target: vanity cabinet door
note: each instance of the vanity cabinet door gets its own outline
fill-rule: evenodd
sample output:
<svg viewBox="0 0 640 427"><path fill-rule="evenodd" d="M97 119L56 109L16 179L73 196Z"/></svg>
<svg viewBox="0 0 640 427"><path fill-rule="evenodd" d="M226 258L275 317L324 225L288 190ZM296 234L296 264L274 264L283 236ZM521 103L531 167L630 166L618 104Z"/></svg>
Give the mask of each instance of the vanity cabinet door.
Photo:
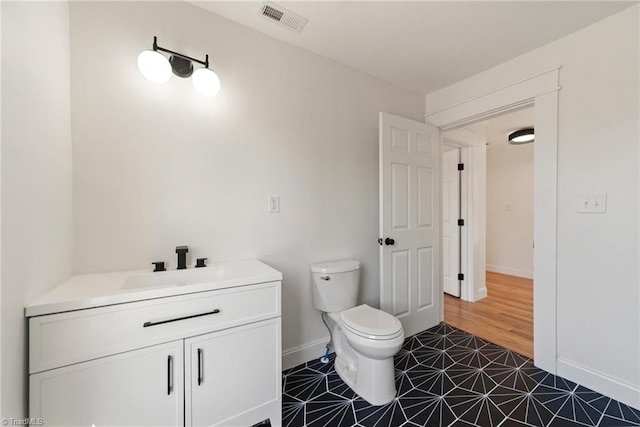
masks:
<svg viewBox="0 0 640 427"><path fill-rule="evenodd" d="M185 416L186 426L244 425L249 426L269 418L273 426L281 426L281 354L280 317L218 332L185 339Z"/></svg>
<svg viewBox="0 0 640 427"><path fill-rule="evenodd" d="M171 342L47 371L30 375L30 416L42 418L45 426L70 426L75 425L92 426L183 426L183 361L184 357L183 340Z"/></svg>

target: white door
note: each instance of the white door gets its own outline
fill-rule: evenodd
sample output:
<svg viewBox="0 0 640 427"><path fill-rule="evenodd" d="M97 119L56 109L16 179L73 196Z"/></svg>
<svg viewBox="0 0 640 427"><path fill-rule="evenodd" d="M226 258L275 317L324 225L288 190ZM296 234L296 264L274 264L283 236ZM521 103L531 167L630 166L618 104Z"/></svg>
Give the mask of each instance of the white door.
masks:
<svg viewBox="0 0 640 427"><path fill-rule="evenodd" d="M460 200L460 173L456 167L460 161L460 153L458 148L443 152L442 159L442 210L443 244L442 248L443 256L443 288L444 292L460 298L460 282L457 277L460 272L460 230L458 225Z"/></svg>
<svg viewBox="0 0 640 427"><path fill-rule="evenodd" d="M440 228L440 175L439 130L433 126L385 113L380 113L380 226L381 308L397 317L403 324L406 336L415 334L438 324L441 320L441 303L442 293L439 283L440 254L439 250Z"/></svg>
<svg viewBox="0 0 640 427"><path fill-rule="evenodd" d="M184 410L183 379L183 340L150 347L30 375L30 417L42 418L47 426L182 426Z"/></svg>
<svg viewBox="0 0 640 427"><path fill-rule="evenodd" d="M280 317L196 337L185 340L185 387L186 391L185 408L185 426L251 426L269 418L272 426L281 426L281 356Z"/></svg>

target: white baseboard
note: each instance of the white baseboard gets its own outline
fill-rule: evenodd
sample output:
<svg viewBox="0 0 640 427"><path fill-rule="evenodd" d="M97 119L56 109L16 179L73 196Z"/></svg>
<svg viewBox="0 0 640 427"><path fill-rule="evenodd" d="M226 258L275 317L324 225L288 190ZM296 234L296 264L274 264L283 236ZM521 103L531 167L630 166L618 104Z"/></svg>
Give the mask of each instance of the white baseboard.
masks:
<svg viewBox="0 0 640 427"><path fill-rule="evenodd" d="M282 369L285 370L296 366L314 359L319 359L324 355L326 346L331 337L327 336L318 340L299 346L284 350L282 354Z"/></svg>
<svg viewBox="0 0 640 427"><path fill-rule="evenodd" d="M557 358L557 374L560 376L570 380L630 406L640 410L640 385L633 385L607 375L601 372L595 371L577 363L561 358Z"/></svg>
<svg viewBox="0 0 640 427"><path fill-rule="evenodd" d="M475 298L473 302L476 302L487 297L487 289L488 288L484 287L478 290L474 296Z"/></svg>
<svg viewBox="0 0 640 427"><path fill-rule="evenodd" d="M486 271L520 277L531 279L533 279L533 271L526 271L507 267L488 264L486 266Z"/></svg>

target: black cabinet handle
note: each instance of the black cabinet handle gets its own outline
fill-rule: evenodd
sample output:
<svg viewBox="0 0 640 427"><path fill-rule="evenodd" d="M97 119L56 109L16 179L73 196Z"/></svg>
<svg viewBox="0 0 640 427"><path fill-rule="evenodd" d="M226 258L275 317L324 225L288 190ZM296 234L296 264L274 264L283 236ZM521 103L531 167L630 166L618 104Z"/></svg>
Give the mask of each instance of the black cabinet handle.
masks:
<svg viewBox="0 0 640 427"><path fill-rule="evenodd" d="M198 369L198 375L197 379L198 385L199 386L202 384L203 380L203 367L202 365L203 361L203 357L202 359L203 352L201 348L198 348L197 351L198 361L197 359Z"/></svg>
<svg viewBox="0 0 640 427"><path fill-rule="evenodd" d="M173 384L172 377L173 377L172 372L172 363L173 359L171 355L169 355L167 361L167 395L170 395L173 388Z"/></svg>
<svg viewBox="0 0 640 427"><path fill-rule="evenodd" d="M145 322L142 327L148 327L155 326L168 323L200 317L210 315L221 313L219 309L215 309L212 311L187 316L176 318L154 322Z"/></svg>

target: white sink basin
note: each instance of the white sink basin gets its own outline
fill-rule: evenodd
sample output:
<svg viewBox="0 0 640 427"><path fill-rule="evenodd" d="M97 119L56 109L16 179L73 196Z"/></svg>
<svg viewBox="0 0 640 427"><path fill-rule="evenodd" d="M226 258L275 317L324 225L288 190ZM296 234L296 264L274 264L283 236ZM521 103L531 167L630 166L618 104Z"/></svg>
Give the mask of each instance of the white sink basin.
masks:
<svg viewBox="0 0 640 427"><path fill-rule="evenodd" d="M216 266L159 272L145 273L135 274L127 277L121 289L161 288L162 287L183 286L208 283L224 279L227 274L227 268L223 265L216 265Z"/></svg>
<svg viewBox="0 0 640 427"><path fill-rule="evenodd" d="M29 317L104 306L186 294L282 280L282 273L257 260L247 260L229 261L212 264L206 267L161 272L139 271L126 271L78 275L71 278L26 307L26 315Z"/></svg>

